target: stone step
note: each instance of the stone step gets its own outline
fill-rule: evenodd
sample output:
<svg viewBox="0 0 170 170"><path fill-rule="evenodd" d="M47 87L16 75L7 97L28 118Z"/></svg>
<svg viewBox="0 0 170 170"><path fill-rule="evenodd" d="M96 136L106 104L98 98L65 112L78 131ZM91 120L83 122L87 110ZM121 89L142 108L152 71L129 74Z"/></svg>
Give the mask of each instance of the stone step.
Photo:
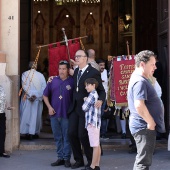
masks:
<svg viewBox="0 0 170 170"><path fill-rule="evenodd" d="M19 149L22 150L39 150L52 149L56 149L54 140L50 138L49 139L45 138L46 139L35 139L31 141L21 140L20 143ZM104 150L107 149L123 147L128 147L129 143L129 139L109 139L107 140L101 140L102 147Z"/></svg>
<svg viewBox="0 0 170 170"><path fill-rule="evenodd" d="M35 139L31 141L21 140L20 143L19 150L48 150L52 149L54 150L56 149L54 140L51 138L44 138L39 139ZM122 148L128 148L129 146L130 140L128 139L110 139L106 140L101 140L101 142L103 150L117 149ZM156 147L159 148L166 148L167 146L167 141L168 140L164 139L156 142Z"/></svg>

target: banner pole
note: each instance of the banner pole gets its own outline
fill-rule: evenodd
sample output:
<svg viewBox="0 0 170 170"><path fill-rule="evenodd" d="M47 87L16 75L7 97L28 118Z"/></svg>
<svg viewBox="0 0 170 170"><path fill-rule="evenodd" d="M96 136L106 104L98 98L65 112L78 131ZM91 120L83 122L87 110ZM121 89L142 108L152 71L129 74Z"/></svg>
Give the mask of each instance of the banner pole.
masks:
<svg viewBox="0 0 170 170"><path fill-rule="evenodd" d="M57 42L53 43L51 43L44 45L37 46L37 48L41 48L39 47L43 48L41 47L47 47L47 46L56 44ZM85 36L76 38L70 39L67 40L70 41L77 39L81 39L86 38L89 36ZM58 43L63 43L67 41L64 40L62 41L61 41Z"/></svg>
<svg viewBox="0 0 170 170"><path fill-rule="evenodd" d="M129 42L127 40L126 45L127 43L127 48L128 60L129 58L129 54L130 56L129 49Z"/></svg>
<svg viewBox="0 0 170 170"><path fill-rule="evenodd" d="M65 28L62 28L62 29L64 36L64 41L66 42L67 52L70 65L71 68L70 54L70 53L68 45L68 41L67 37L65 33Z"/></svg>

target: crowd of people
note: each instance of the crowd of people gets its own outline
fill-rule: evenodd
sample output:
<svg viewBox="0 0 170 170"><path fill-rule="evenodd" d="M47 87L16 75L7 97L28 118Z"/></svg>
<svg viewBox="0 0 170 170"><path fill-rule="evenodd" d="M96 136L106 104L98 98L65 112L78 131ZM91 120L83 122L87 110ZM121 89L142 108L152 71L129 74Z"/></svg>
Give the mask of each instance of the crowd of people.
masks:
<svg viewBox="0 0 170 170"><path fill-rule="evenodd" d="M87 51L78 50L75 55L75 61L71 60L72 66L67 60L61 60L58 65L59 75L50 78L46 85L45 77L40 72L36 71L36 67L35 63L30 64L30 69L22 74L22 87L25 93L22 94L20 105L20 133L30 140L34 138L38 138L42 124L43 99L47 107L54 139L56 144L57 160L50 165L53 166L58 166L62 165L76 169L83 166L85 170L100 170L100 160L101 150L100 139L107 139L108 119L105 114L112 109L107 101L108 95L108 75L109 70L106 70L105 60L101 59L95 60L95 52L92 48ZM147 169L151 166L152 158L155 146L156 132L165 133L164 114L164 108L161 99L161 88L153 75L156 68L156 55L152 52L147 50L139 53L135 56L135 70L131 76L128 88L128 107L130 111L129 122L129 127L131 134L130 138L132 143L131 146L133 151L137 152L136 160L134 166L134 170ZM11 107L6 107L5 92L0 85L0 128L0 137L4 139L0 141L0 157L10 157L5 152L4 148L5 134L5 109L11 109ZM116 117L120 122L121 126L122 138L126 138L126 120ZM87 165L84 166L83 151L87 160ZM70 161L72 153L75 161L72 165Z"/></svg>

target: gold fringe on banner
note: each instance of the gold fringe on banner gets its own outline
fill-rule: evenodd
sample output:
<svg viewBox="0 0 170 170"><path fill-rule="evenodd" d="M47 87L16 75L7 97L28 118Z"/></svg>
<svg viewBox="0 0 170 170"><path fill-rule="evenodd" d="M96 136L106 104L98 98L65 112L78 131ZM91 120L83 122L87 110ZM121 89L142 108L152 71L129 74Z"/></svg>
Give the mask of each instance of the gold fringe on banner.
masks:
<svg viewBox="0 0 170 170"><path fill-rule="evenodd" d="M115 115L116 115L117 109L115 109L114 114Z"/></svg>
<svg viewBox="0 0 170 170"><path fill-rule="evenodd" d="M126 117L128 117L130 112L129 109L128 109L125 114L126 114Z"/></svg>
<svg viewBox="0 0 170 170"><path fill-rule="evenodd" d="M82 42L81 37L80 38L80 42L82 50L85 50L85 48Z"/></svg>
<svg viewBox="0 0 170 170"><path fill-rule="evenodd" d="M126 103L115 103L115 106L123 107L127 107L128 105L127 101Z"/></svg>
<svg viewBox="0 0 170 170"><path fill-rule="evenodd" d="M120 109L118 109L118 114L116 115L120 116Z"/></svg>
<svg viewBox="0 0 170 170"><path fill-rule="evenodd" d="M126 119L129 115L130 111L129 113L129 108L128 110L123 112L122 115L120 115L120 110L122 109L115 109L114 114L112 115L117 116L121 116L122 120L123 119Z"/></svg>
<svg viewBox="0 0 170 170"><path fill-rule="evenodd" d="M125 117L123 113L122 115L122 119L125 119Z"/></svg>

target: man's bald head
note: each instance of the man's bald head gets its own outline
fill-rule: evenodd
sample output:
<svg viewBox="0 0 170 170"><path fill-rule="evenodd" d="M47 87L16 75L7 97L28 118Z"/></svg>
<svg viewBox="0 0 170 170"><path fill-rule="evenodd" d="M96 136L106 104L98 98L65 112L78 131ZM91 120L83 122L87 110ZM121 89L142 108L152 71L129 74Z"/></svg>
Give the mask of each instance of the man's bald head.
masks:
<svg viewBox="0 0 170 170"><path fill-rule="evenodd" d="M94 59L95 61L95 51L93 49L89 49L88 51L87 49L88 56L90 59Z"/></svg>

